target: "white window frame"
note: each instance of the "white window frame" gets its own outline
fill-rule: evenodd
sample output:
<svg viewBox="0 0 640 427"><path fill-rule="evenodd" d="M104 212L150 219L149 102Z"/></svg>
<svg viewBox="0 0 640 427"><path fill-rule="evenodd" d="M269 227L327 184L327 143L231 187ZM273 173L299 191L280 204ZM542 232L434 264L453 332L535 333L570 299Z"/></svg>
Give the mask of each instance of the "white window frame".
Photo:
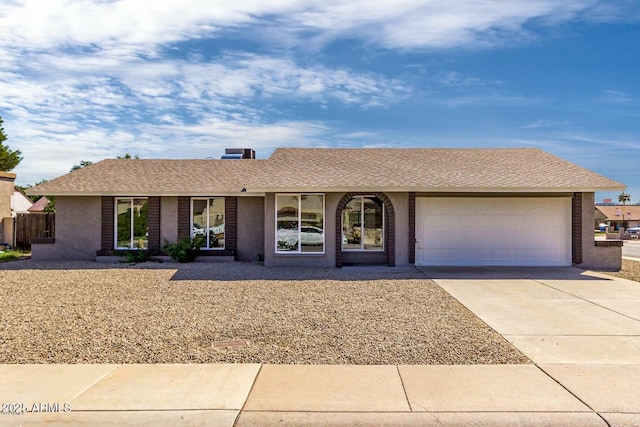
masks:
<svg viewBox="0 0 640 427"><path fill-rule="evenodd" d="M343 233L344 227L344 219L343 212L340 213L341 221L340 225L341 235L341 250L347 252L360 252L369 253L384 252L386 243L385 234L386 230L385 217L385 206L384 202L374 195L356 195L347 201L347 205L351 200L359 198L361 202L360 209L361 216L360 220L361 228L361 235L364 236L364 199L366 198L377 199L381 201L382 205L382 245L382 249L370 250L364 249L364 240L361 236L360 249L350 248L344 248L344 241Z"/></svg>
<svg viewBox="0 0 640 427"><path fill-rule="evenodd" d="M326 225L326 198L325 193L276 193L274 197L274 238L274 250L277 255L285 255L290 254L310 256L324 255L326 250ZM322 227L323 233L322 252L304 252L301 250L302 244L300 235L302 227L302 210L301 206L302 202L302 196L322 196ZM298 200L298 251L284 251L278 250L278 206L277 202L278 196L296 196Z"/></svg>
<svg viewBox="0 0 640 427"><path fill-rule="evenodd" d="M146 200L148 205L148 197L114 197L114 246L115 250L148 250L148 248L141 248L133 246L134 238L134 214L133 216L134 208L134 200ZM131 205L130 230L131 228L130 241L131 246L125 247L118 246L118 201L122 200L126 200L130 201Z"/></svg>
<svg viewBox="0 0 640 427"><path fill-rule="evenodd" d="M194 238L193 215L193 205L195 200L207 200L207 231L205 234L206 245L209 246L209 241L208 237L206 233L209 233L210 226L209 221L210 218L209 213L210 206L209 201L213 199L223 199L225 208L224 217L225 232L224 245L221 247L212 248L206 247L201 248L201 250L225 250L226 248L227 235L226 232L226 224L227 220L226 213L226 198L222 196L213 196L211 197L192 197L190 203L190 226L191 230L190 235L192 239Z"/></svg>

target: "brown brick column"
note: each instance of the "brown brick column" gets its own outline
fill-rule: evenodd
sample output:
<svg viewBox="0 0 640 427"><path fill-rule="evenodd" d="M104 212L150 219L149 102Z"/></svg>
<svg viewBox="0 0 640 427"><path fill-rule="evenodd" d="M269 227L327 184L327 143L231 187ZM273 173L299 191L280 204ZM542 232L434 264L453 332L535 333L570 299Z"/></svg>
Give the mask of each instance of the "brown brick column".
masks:
<svg viewBox="0 0 640 427"><path fill-rule="evenodd" d="M114 240L115 236L114 226L114 201L114 197L102 197L101 204L101 250L99 254L103 254L105 255L110 251L114 250L115 246Z"/></svg>
<svg viewBox="0 0 640 427"><path fill-rule="evenodd" d="M161 249L160 238L160 225L161 220L160 216L161 206L161 198L158 196L148 197L148 249L151 251L157 251Z"/></svg>
<svg viewBox="0 0 640 427"><path fill-rule="evenodd" d="M408 224L409 228L408 244L409 244L408 252L409 258L409 263L415 264L415 247L416 239L415 232L416 220L415 215L416 199L415 192L409 192L409 204L408 208L409 222Z"/></svg>
<svg viewBox="0 0 640 427"><path fill-rule="evenodd" d="M237 244L237 197L225 197L225 249L224 253L231 255L235 255Z"/></svg>
<svg viewBox="0 0 640 427"><path fill-rule="evenodd" d="M190 197L186 196L179 196L178 199L178 222L177 226L178 234L178 239L185 238L189 238L191 235L191 217L190 219L191 212L190 201Z"/></svg>
<svg viewBox="0 0 640 427"><path fill-rule="evenodd" d="M574 193L572 200L572 230L571 234L572 238L572 264L580 264L583 262L582 233L583 231L582 214L583 205L582 200L583 193Z"/></svg>

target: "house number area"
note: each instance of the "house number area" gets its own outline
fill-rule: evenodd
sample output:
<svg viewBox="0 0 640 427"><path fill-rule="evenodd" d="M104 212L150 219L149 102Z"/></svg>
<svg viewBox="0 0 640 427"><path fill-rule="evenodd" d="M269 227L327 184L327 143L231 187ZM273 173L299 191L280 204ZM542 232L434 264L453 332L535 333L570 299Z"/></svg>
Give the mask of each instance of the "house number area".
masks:
<svg viewBox="0 0 640 427"><path fill-rule="evenodd" d="M71 403L61 403L41 402L29 404L20 402L14 402L12 403L2 403L0 409L0 415L21 415L25 413L65 413L71 411Z"/></svg>

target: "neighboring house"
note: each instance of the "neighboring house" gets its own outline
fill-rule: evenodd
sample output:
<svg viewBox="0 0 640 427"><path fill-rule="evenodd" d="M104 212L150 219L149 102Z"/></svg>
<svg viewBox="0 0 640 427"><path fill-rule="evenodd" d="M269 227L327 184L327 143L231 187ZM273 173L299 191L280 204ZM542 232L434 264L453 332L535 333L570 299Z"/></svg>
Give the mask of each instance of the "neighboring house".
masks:
<svg viewBox="0 0 640 427"><path fill-rule="evenodd" d="M12 243L14 231L14 223L12 215L12 198L15 192L15 183L16 174L7 172L0 171L0 243Z"/></svg>
<svg viewBox="0 0 640 427"><path fill-rule="evenodd" d="M30 198L18 187L14 187L14 192L11 198L11 208L13 217L20 213L28 213L33 204Z"/></svg>
<svg viewBox="0 0 640 427"><path fill-rule="evenodd" d="M158 251L165 240L171 242L194 235L207 236L203 255L240 260L264 260L265 266L338 267L357 264L376 264L394 266L428 265L565 266L621 268L621 242L594 242L594 191L623 191L626 186L537 149L445 149L431 148L381 149L327 149L279 148L267 160L153 160L119 159L105 160L37 186L27 193L56 196L56 244L33 246L33 259L98 259L129 249Z"/></svg>
<svg viewBox="0 0 640 427"><path fill-rule="evenodd" d="M49 203L50 203L49 199L46 196L42 196L34 203L33 204L28 210L29 213L34 213L41 214L46 213L45 210Z"/></svg>
<svg viewBox="0 0 640 427"><path fill-rule="evenodd" d="M640 226L640 205L595 205L595 221L596 229L598 229L601 223L608 225L610 230L619 230L620 226L625 227L626 222L626 228L631 228Z"/></svg>

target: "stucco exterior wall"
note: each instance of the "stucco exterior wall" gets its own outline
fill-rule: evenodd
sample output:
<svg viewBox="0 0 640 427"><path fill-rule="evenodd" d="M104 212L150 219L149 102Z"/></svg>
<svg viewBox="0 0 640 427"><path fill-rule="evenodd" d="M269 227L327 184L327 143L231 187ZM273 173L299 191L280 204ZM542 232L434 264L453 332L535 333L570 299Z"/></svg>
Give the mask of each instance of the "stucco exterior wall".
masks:
<svg viewBox="0 0 640 427"><path fill-rule="evenodd" d="M240 261L256 261L260 259L264 259L265 250L264 239L265 234L264 215L264 197L237 197L237 238L236 259Z"/></svg>
<svg viewBox="0 0 640 427"><path fill-rule="evenodd" d="M37 260L96 260L96 252L101 248L101 197L56 197L56 235L54 244L40 244L32 245L32 259Z"/></svg>
<svg viewBox="0 0 640 427"><path fill-rule="evenodd" d="M178 231L177 227L178 221L178 197L161 197L160 204L160 245L164 247L165 240L170 243L175 243L178 239Z"/></svg>
<svg viewBox="0 0 640 427"><path fill-rule="evenodd" d="M14 193L14 183L16 176L15 174L7 172L0 172L0 243L8 243L13 244L13 220L11 212L11 199Z"/></svg>
<svg viewBox="0 0 640 427"><path fill-rule="evenodd" d="M409 193L385 193L390 200L395 211L395 267L405 267L413 265L409 263Z"/></svg>
<svg viewBox="0 0 640 427"><path fill-rule="evenodd" d="M594 232L592 225L595 221L595 202L594 193L582 193L582 222L583 226L582 231L582 263L575 266L588 269L620 270L622 267L622 247L606 247L596 246Z"/></svg>
<svg viewBox="0 0 640 427"><path fill-rule="evenodd" d="M312 267L333 268L336 260L336 226L336 209L344 193L325 193L324 231L325 237L324 254L275 254L275 194L269 193L264 197L239 197L237 208L237 246L236 259L243 261L254 261L263 255L265 266ZM101 244L101 197L57 197L56 236L54 244L34 244L32 248L33 259L40 260L93 259ZM582 263L576 265L583 268L617 270L621 268L622 248L614 246L596 246L592 228L595 219L594 193L582 193ZM409 193L386 193L395 210L395 266L409 266ZM161 241L177 241L178 197L162 197L161 202ZM8 212L0 211L0 218L3 213L10 215L10 198L13 193L13 181L0 180L0 196L4 196L6 203L0 207ZM5 229L1 226L0 233Z"/></svg>

